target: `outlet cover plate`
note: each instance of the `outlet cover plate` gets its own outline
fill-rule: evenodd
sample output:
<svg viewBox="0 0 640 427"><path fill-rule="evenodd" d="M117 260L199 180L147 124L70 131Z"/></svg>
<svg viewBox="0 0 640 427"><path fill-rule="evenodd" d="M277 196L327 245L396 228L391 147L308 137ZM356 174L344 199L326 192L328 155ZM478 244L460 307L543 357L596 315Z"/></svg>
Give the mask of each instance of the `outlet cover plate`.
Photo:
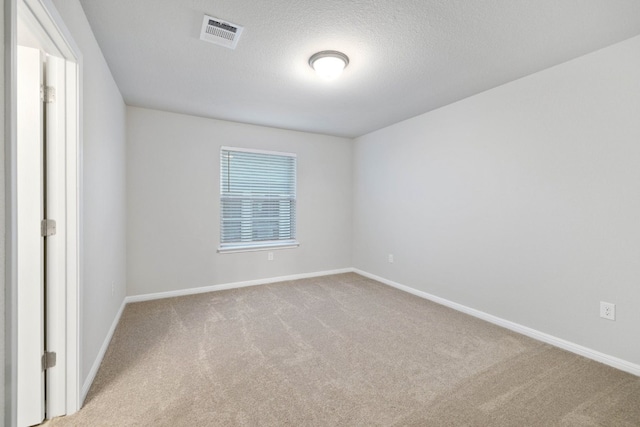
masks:
<svg viewBox="0 0 640 427"><path fill-rule="evenodd" d="M615 304L601 301L600 304L600 317L605 318L603 319L614 320L615 322Z"/></svg>

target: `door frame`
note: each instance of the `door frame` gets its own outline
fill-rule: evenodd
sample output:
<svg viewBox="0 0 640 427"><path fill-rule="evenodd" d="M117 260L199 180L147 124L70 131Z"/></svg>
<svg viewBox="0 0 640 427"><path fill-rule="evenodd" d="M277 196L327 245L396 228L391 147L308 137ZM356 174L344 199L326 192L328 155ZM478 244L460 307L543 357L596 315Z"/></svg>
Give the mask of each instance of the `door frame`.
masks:
<svg viewBox="0 0 640 427"><path fill-rule="evenodd" d="M42 38L47 53L65 59L64 74L64 119L57 124L65 140L60 146L60 157L64 164L57 178L59 195L61 199L60 217L55 219L62 223L62 247L57 258L57 268L62 274L64 284L56 295L57 307L50 332L53 340L63 344L63 357L58 359L58 364L63 364L62 375L51 377L54 406L46 417L75 413L82 405L81 388L81 297L82 211L81 207L82 179L82 55L51 0L5 0L5 201L5 399L5 425L15 425L17 418L17 240L16 214L17 188L16 160L17 136L17 84L18 4L26 6L35 19L28 26Z"/></svg>

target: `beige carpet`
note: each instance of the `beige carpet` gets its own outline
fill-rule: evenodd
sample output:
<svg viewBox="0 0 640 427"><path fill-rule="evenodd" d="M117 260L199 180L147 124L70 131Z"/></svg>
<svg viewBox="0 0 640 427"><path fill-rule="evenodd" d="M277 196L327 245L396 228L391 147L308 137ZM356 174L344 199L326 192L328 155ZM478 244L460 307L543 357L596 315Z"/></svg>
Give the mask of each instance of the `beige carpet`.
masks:
<svg viewBox="0 0 640 427"><path fill-rule="evenodd" d="M640 426L640 378L571 354L354 274L345 274L133 304L127 306L82 410L74 415L53 420L51 426L517 426Z"/></svg>

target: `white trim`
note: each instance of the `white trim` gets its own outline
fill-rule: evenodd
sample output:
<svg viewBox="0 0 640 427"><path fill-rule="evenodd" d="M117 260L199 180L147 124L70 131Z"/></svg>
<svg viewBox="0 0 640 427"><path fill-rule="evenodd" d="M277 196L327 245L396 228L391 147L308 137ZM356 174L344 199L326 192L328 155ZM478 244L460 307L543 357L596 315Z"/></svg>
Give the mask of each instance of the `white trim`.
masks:
<svg viewBox="0 0 640 427"><path fill-rule="evenodd" d="M219 247L217 251L219 253L231 253L250 252L270 250L290 249L299 247L300 243L294 240L289 240L287 241L272 241L268 243L264 242L249 243L243 244L224 244Z"/></svg>
<svg viewBox="0 0 640 427"><path fill-rule="evenodd" d="M174 297L191 295L210 292L267 284L279 282L296 280L316 277L333 275L353 272L352 268L339 269L310 273L299 274L247 281L208 286L179 290L156 293L127 296L125 299L126 303L138 302L154 300Z"/></svg>
<svg viewBox="0 0 640 427"><path fill-rule="evenodd" d="M81 372L80 368L81 334L80 328L81 298L81 277L80 273L82 252L80 247L81 241L81 186L82 176L80 171L82 146L81 131L82 122L80 69L82 65L82 56L78 53L78 62L74 64L68 61L66 73L67 79L67 101L73 103L72 111L67 111L66 181L67 237L66 248L67 252L66 321L67 362L66 373L66 415L73 414L81 408Z"/></svg>
<svg viewBox="0 0 640 427"><path fill-rule="evenodd" d="M392 281L355 268L345 268L333 270L299 274L247 281L156 293L127 296L124 300L86 379L82 389L82 402L83 402L94 380L125 307L129 303L141 302L239 288L288 281L353 272L381 283L470 315L529 337L538 340L635 375L640 377L640 366L632 363L576 344L533 329L433 295Z"/></svg>
<svg viewBox="0 0 640 427"><path fill-rule="evenodd" d="M78 61L81 56L79 48L56 8L52 0L23 0L25 4L30 7L38 19L43 28L52 38L59 51L58 54L68 60L73 60Z"/></svg>
<svg viewBox="0 0 640 427"><path fill-rule="evenodd" d="M298 158L296 153L283 152L266 150L245 148L225 146L221 146L220 151L230 151L241 152L261 154L273 155Z"/></svg>
<svg viewBox="0 0 640 427"><path fill-rule="evenodd" d="M47 250L46 274L48 291L46 305L47 345L49 349L56 352L59 362L54 369L46 369L46 413L48 419L67 414L67 348L67 278L71 276L67 270L70 262L68 249L69 231L73 235L74 221L67 221L68 201L67 158L68 154L67 123L67 107L66 98L68 91L66 87L68 79L66 75L68 60L50 54L45 61L47 86L56 87L56 102L45 104L47 112L46 134L47 168L47 177L46 181L47 193L46 205L48 218L57 219L57 234L60 238L44 239ZM71 231L67 230L67 225L71 225Z"/></svg>
<svg viewBox="0 0 640 427"><path fill-rule="evenodd" d="M519 324L443 298L392 281L355 268L352 271L363 276L395 288L453 309L532 338L615 368L640 377L640 365L579 345L551 335Z"/></svg>
<svg viewBox="0 0 640 427"><path fill-rule="evenodd" d="M83 385L81 393L81 403L83 404L98 371L112 338L127 303L126 299L124 299L117 314L116 315L101 347Z"/></svg>
<svg viewBox="0 0 640 427"><path fill-rule="evenodd" d="M5 299L4 303L5 321L5 342L4 367L5 371L4 400L1 404L4 409L4 416L0 423L7 426L13 426L17 424L17 345L18 333L17 310L17 216L16 212L17 192L17 45L17 0L5 0L4 5L4 35L5 39L4 68L5 72L4 79L4 144L5 212Z"/></svg>

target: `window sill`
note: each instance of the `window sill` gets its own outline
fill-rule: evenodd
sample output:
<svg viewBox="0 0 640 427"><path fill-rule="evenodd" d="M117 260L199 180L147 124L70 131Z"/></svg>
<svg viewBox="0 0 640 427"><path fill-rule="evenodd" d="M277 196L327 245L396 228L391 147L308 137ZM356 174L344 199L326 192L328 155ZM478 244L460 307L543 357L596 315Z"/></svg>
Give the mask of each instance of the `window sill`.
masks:
<svg viewBox="0 0 640 427"><path fill-rule="evenodd" d="M251 252L257 251L287 249L296 248L301 244L297 241L287 241L285 242L276 242L262 243L244 244L230 245L220 246L217 251L219 253L228 253Z"/></svg>

